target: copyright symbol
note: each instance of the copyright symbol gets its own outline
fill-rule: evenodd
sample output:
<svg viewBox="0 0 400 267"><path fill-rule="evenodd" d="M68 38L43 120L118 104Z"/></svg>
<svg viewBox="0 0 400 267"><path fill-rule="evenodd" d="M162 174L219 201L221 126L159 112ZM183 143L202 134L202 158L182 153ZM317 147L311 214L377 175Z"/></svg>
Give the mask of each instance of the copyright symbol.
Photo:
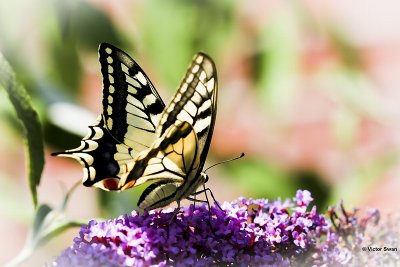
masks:
<svg viewBox="0 0 400 267"><path fill-rule="evenodd" d="M366 247L362 247L362 251L366 251Z"/></svg>

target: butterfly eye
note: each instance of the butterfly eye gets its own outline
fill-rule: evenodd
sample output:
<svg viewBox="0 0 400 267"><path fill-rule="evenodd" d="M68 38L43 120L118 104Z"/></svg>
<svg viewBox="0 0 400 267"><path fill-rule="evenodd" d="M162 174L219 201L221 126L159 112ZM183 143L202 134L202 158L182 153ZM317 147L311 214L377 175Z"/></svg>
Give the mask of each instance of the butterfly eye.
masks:
<svg viewBox="0 0 400 267"><path fill-rule="evenodd" d="M207 174L203 172L202 171L201 175L204 181L204 183L207 183L209 178L208 174Z"/></svg>

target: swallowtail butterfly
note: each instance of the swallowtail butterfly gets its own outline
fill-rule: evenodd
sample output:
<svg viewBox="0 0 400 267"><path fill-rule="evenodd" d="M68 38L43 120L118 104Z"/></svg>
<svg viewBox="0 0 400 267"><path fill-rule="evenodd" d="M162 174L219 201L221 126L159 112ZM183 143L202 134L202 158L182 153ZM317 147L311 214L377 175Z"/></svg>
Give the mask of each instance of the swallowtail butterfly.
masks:
<svg viewBox="0 0 400 267"><path fill-rule="evenodd" d="M84 169L83 186L94 186L107 190L124 190L148 182L152 183L143 191L137 206L148 210L165 206L175 201L179 202L194 193L196 189L207 181L208 177L202 170L208 153L215 122L217 106L217 75L214 63L210 57L203 53L196 54L171 102L166 106L147 76L135 61L123 51L107 43L102 43L99 47L99 58L103 80L103 112L89 128L88 134L83 138L79 147L63 152L53 153L53 155L73 158L80 162Z"/></svg>

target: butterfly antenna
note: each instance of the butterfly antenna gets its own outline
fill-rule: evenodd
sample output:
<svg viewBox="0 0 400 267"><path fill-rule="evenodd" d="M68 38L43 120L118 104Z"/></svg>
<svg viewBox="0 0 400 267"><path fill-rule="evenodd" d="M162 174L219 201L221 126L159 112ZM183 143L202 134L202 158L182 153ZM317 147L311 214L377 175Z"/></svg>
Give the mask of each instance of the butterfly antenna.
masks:
<svg viewBox="0 0 400 267"><path fill-rule="evenodd" d="M242 152L241 155L237 157L230 159L219 162L212 165L207 168L203 171L204 173L208 170L218 165L227 163L232 161L237 160L245 156L244 152L243 154Z"/></svg>

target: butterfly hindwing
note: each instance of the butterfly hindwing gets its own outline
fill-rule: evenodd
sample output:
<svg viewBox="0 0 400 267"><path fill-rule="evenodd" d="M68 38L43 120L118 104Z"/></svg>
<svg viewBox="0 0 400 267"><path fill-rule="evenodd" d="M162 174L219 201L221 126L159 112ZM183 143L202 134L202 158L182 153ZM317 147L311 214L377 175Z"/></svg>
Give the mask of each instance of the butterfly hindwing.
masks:
<svg viewBox="0 0 400 267"><path fill-rule="evenodd" d="M198 167L194 165L198 160L198 143L197 136L192 126L187 122L176 122L159 138L153 143L152 147L136 155L134 159L134 164L126 180L122 179L119 184L122 190L153 180L169 180L183 183L190 171Z"/></svg>
<svg viewBox="0 0 400 267"><path fill-rule="evenodd" d="M113 159L113 155L117 152L116 148L115 140L104 127L104 121L100 115L93 125L89 126L88 134L83 138L79 147L64 152L54 153L52 155L74 158L82 165L84 173L82 181L85 186L96 186L105 189L112 188L116 188L118 181L113 178L117 176L123 164L118 162Z"/></svg>
<svg viewBox="0 0 400 267"><path fill-rule="evenodd" d="M143 209L149 210L165 206L178 199L177 195L182 184L177 182L171 181L165 180L167 181L158 181L153 183L145 189L140 197L138 202L138 206Z"/></svg>
<svg viewBox="0 0 400 267"><path fill-rule="evenodd" d="M176 121L175 124L169 127L162 137L156 140L151 148L138 154L134 160L134 165L127 179L128 182L121 180L123 190L142 183L152 181L153 183L143 192L138 204L139 207L146 209L152 209L164 206L172 202L183 198L198 186L198 182L202 181L195 176L199 166L198 139L193 127L187 121L181 122ZM189 190L184 190L187 186Z"/></svg>

